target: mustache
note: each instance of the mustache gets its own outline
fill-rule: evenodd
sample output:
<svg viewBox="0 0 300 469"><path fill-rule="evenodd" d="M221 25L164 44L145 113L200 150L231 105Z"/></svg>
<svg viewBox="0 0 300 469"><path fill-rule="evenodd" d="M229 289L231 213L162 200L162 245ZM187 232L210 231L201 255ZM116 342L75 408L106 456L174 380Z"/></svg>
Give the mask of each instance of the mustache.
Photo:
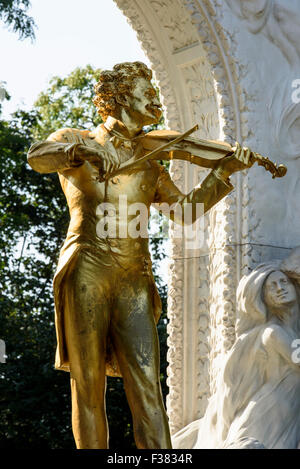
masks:
<svg viewBox="0 0 300 469"><path fill-rule="evenodd" d="M161 104L158 105L154 104L147 104L145 107L147 110L148 111L155 114L156 117L160 117L162 113Z"/></svg>

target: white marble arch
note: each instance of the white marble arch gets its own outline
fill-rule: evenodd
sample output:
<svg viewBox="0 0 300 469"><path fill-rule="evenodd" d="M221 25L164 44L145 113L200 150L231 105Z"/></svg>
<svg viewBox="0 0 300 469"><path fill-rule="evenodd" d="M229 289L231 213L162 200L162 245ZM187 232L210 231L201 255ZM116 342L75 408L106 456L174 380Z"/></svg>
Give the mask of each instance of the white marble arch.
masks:
<svg viewBox="0 0 300 469"><path fill-rule="evenodd" d="M254 0L256 10L237 12L235 0L113 0L128 19L149 59L160 87L169 128L184 131L196 123L200 124L199 137L232 141L236 140L270 156L292 165L285 182L280 181L272 182L271 177L260 168L254 168L247 174L238 174L234 179L235 191L218 204L206 219L207 238L202 250L194 251L185 249L184 241L173 239L169 276L169 296L168 307L169 323L168 382L170 390L167 403L172 434L203 415L207 405L207 400L213 390L223 353L231 347L235 338L234 328L236 311L235 292L240 278L261 261L284 257L289 249L299 244L300 220L292 216L297 205L291 203L296 194L300 197L298 158L300 152L295 137L300 120L299 111L288 98L292 80L298 78L296 72L298 64L291 64L284 49L289 34L283 34L281 43L275 44L272 27L278 28L278 20L282 30L287 32L288 26L281 23L298 14L295 0L285 0L285 7L281 7L282 0ZM182 190L188 192L203 176L190 165L176 161L171 167L172 177ZM263 28L249 27L248 22L254 23L261 8L266 8L264 13L268 24L268 34L263 34ZM285 154L287 134L293 137ZM289 2L294 9L288 16ZM295 20L293 28L298 28Z"/></svg>

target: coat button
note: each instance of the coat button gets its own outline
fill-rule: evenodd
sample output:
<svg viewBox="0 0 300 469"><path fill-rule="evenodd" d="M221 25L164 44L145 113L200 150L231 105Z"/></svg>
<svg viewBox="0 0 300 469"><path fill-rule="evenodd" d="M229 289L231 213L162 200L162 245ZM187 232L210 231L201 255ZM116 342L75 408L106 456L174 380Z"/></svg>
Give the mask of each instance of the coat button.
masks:
<svg viewBox="0 0 300 469"><path fill-rule="evenodd" d="M141 189L144 191L148 190L147 189L147 187L144 183L142 186L141 184Z"/></svg>
<svg viewBox="0 0 300 469"><path fill-rule="evenodd" d="M118 184L120 180L119 179L118 177L113 177L111 180L112 183L114 184Z"/></svg>

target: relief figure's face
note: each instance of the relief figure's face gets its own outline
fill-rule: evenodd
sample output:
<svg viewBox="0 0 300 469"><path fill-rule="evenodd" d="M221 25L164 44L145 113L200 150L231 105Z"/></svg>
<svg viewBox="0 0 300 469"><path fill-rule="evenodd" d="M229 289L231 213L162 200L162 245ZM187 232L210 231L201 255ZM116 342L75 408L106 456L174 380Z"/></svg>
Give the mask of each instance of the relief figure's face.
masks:
<svg viewBox="0 0 300 469"><path fill-rule="evenodd" d="M131 118L136 120L140 122L144 125L154 124L158 123L162 114L161 104L159 100L155 89L152 84L148 79L144 78L138 78L136 81L135 86L132 92L132 96L129 96L127 99L129 106L128 112L130 113Z"/></svg>
<svg viewBox="0 0 300 469"><path fill-rule="evenodd" d="M243 12L245 16L247 16L256 17L257 19L262 17L270 0L243 0L241 3L242 12Z"/></svg>
<svg viewBox="0 0 300 469"><path fill-rule="evenodd" d="M265 283L264 288L264 300L267 306L278 309L278 308L290 305L297 301L297 297L296 290L293 284L289 279L284 273L280 271L276 271L271 273L268 277Z"/></svg>
<svg viewBox="0 0 300 469"><path fill-rule="evenodd" d="M272 0L242 0L241 5L241 9L243 17L249 20L249 27L250 31L255 33L259 31L264 25L269 15L271 6Z"/></svg>

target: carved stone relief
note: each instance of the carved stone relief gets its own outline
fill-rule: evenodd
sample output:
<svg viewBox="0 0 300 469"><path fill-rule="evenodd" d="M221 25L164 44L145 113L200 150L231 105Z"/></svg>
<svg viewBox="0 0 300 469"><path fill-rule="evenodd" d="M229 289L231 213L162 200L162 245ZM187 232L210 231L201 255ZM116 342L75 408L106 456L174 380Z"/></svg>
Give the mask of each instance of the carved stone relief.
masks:
<svg viewBox="0 0 300 469"><path fill-rule="evenodd" d="M219 121L218 114L216 114L217 105L216 98L216 92L214 88L210 67L208 66L206 57L200 57L198 62L185 66L182 71L185 82L189 95L194 122L198 123L199 127L199 137L204 137L210 139L218 137L219 133Z"/></svg>
<svg viewBox="0 0 300 469"><path fill-rule="evenodd" d="M192 26L191 28L189 17L181 2L177 0L150 0L150 5L154 10L162 26L166 31L172 47L172 53L180 49L188 46L199 41L196 32Z"/></svg>
<svg viewBox="0 0 300 469"><path fill-rule="evenodd" d="M300 56L300 31L299 2L295 0L245 0L241 1L237 0L225 0L233 12L239 16L245 23L249 31L254 34L262 33L276 46L279 48L291 66L296 67L299 62Z"/></svg>
<svg viewBox="0 0 300 469"><path fill-rule="evenodd" d="M247 69L247 73L239 77L240 86L247 90L247 109L242 109L241 121L247 120L248 128L256 129L246 136L244 143L277 161L286 163L288 170L287 176L279 183L274 185L268 184L268 178L256 168L249 175L247 188L250 210L248 218L248 243L252 244L252 252L263 259L269 247L287 248L295 246L300 235L299 218L292 215L298 210L295 195L299 193L300 168L297 161L299 150L296 136L299 126L299 107L293 100L293 81L298 78L299 62L299 42L296 38L300 36L300 3L293 0L284 1L278 0L268 1L236 2L228 0L226 3L230 6L230 11L237 15L230 17L224 6L219 8L223 13L223 29L237 46L232 49L233 57L239 65L239 69ZM248 25L254 23L261 26L245 29L241 25ZM268 27L261 27L263 19ZM252 264L251 255L246 264ZM297 49L296 55L288 51ZM266 199L266 189L269 195ZM279 35L278 27L282 30ZM284 59L292 56L291 60ZM282 223L277 223L278 218Z"/></svg>
<svg viewBox="0 0 300 469"><path fill-rule="evenodd" d="M244 175L239 175L234 182L236 190L214 208L210 214L209 264L210 292L209 300L210 312L209 342L210 346L210 387L212 392L215 387L216 377L219 371L219 364L223 354L232 346L235 336L234 332L235 312L235 290L242 271L242 258L240 250L242 235L242 224L237 224L237 217L242 216L242 204L245 197L243 183ZM214 6L210 1L195 1L189 0L185 2L191 15L192 22L196 26L210 66L210 72L213 76L217 99L220 131L214 138L231 141L238 140L242 143L240 115L240 111L243 107L241 94L241 90L236 87L236 68L230 57L232 44L225 36L220 25Z"/></svg>
<svg viewBox="0 0 300 469"><path fill-rule="evenodd" d="M173 436L173 444L175 448L245 448L296 449L300 442L300 336L300 249L296 248L286 259L265 263L258 266L250 273L241 279L237 293L238 312L236 326L237 338L232 348L223 360L222 372L219 377L216 391L210 400L205 416L201 419L192 423Z"/></svg>

